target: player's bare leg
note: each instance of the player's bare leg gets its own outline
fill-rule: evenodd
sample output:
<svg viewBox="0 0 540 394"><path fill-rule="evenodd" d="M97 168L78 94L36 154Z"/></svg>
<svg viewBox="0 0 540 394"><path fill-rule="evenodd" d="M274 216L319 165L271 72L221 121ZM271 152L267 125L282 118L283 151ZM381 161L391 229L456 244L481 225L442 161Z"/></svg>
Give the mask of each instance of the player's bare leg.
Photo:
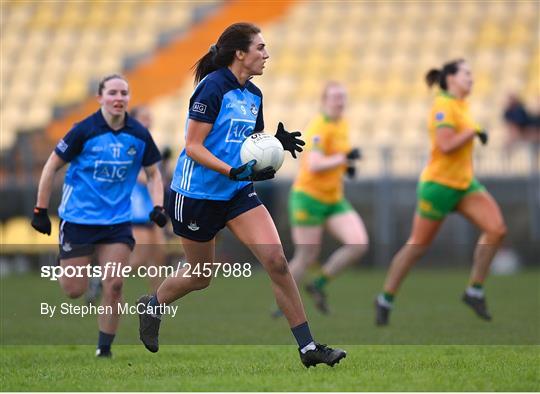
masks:
<svg viewBox="0 0 540 394"><path fill-rule="evenodd" d="M204 289L210 285L212 275L207 277L200 275L195 275L187 274L188 268L186 267L176 270L172 276L166 278L160 286L156 294L160 304L161 303L169 304L193 291ZM210 266L214 263L215 257L215 238L207 242L201 242L190 240L180 236L184 251L186 261L192 269L197 265L206 263Z"/></svg>
<svg viewBox="0 0 540 394"><path fill-rule="evenodd" d="M333 252L321 269L323 274L330 277L334 277L347 267L362 257L368 249L369 240L365 226L359 215L353 211L332 216L326 221L326 226L331 234L344 245Z"/></svg>
<svg viewBox="0 0 540 394"><path fill-rule="evenodd" d="M158 306L169 304L186 295L193 291L203 289L209 286L212 279L213 269L208 276L189 274L188 270L192 270L197 266L206 264L211 267L214 262L215 256L215 238L207 242L200 242L194 241L181 237L186 260L190 267L178 268L173 275L166 278L160 286L154 296L143 296L138 299L137 303L142 304L146 307L157 308L155 313L139 313L139 331L140 339L148 350L156 353L159 349L159 342L158 338L161 319ZM202 272L202 269L197 272Z"/></svg>
<svg viewBox="0 0 540 394"><path fill-rule="evenodd" d="M272 280L272 286L277 303L287 319L292 332L298 342L301 361L307 367L313 366L322 363L332 366L346 356L346 352L340 349L335 349L316 343L311 335L300 296L294 280L288 268L277 230L266 208L261 205L242 214L228 222L227 226L253 253L261 263ZM255 227L259 231L252 231Z"/></svg>
<svg viewBox="0 0 540 394"><path fill-rule="evenodd" d="M155 225L151 227L145 227L133 226L133 235L136 241L136 245L130 258L130 266L135 269L143 265L150 268L152 266L158 268L164 265L166 256L165 249L165 239L162 229ZM148 277L152 291L156 292L164 278L157 276L153 277Z"/></svg>
<svg viewBox="0 0 540 394"><path fill-rule="evenodd" d="M263 205L259 206L240 215L228 222L227 226L235 235L241 241L248 247L263 266L272 280L272 286L277 303L292 327L307 321L297 287L288 266L277 230L267 210ZM257 231L252 230L257 227Z"/></svg>
<svg viewBox="0 0 540 394"><path fill-rule="evenodd" d="M321 273L315 280L305 288L313 298L318 309L323 313L329 313L329 309L327 303L325 289L327 283L347 267L360 259L367 250L368 246L368 236L364 225L361 219L357 213L353 211L331 216L326 222L326 226L331 234L339 241L343 244L331 254L326 263L322 266Z"/></svg>
<svg viewBox="0 0 540 394"><path fill-rule="evenodd" d="M119 304L123 301L122 296L123 279L119 274L118 268L128 264L129 258L131 251L128 245L120 243L114 244L106 244L98 245L96 249L97 257L102 269L102 284L103 290L101 300L101 307L109 308L113 313L98 314L99 340L97 354L99 356L110 356L110 348L119 325L120 317L118 310Z"/></svg>
<svg viewBox="0 0 540 394"><path fill-rule="evenodd" d="M493 197L486 191L472 193L464 197L458 205L457 210L479 228L482 232L478 241L474 254L474 260L469 282L469 286L466 290L462 298L467 305L471 306L478 316L485 320L491 320L491 316L487 310L483 287L486 278L488 274L491 263L506 234L507 229L500 209Z"/></svg>
<svg viewBox="0 0 540 394"><path fill-rule="evenodd" d="M405 277L414 264L424 255L437 233L443 221L433 220L421 217L419 214L415 214L411 234L407 242L394 257L387 274L383 289L383 293L378 296L375 302L376 310L376 325L387 325L390 310L391 310L393 298Z"/></svg>
<svg viewBox="0 0 540 394"><path fill-rule="evenodd" d="M62 289L66 295L70 298L78 298L85 293L88 287L89 279L87 276L79 277L74 277L70 278L62 276L58 278L59 283ZM60 266L64 268L69 266L74 267L82 267L87 266L91 264L91 256L82 256L66 259L60 259Z"/></svg>
<svg viewBox="0 0 540 394"><path fill-rule="evenodd" d="M319 256L321 248L321 242L323 231L323 226L294 226L292 229L292 239L295 246L293 258L289 261L289 269L297 284L300 284L307 268L317 260Z"/></svg>

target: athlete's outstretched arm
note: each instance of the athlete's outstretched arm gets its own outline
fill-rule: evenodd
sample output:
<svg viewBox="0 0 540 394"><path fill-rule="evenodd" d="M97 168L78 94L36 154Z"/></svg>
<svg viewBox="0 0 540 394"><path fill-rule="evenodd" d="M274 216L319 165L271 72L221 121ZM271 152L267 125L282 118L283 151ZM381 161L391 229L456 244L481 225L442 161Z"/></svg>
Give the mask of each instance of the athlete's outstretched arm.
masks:
<svg viewBox="0 0 540 394"><path fill-rule="evenodd" d="M49 157L42 171L41 177L39 183L37 197L36 207L43 208L48 208L49 203L53 184L56 173L67 163L63 160L53 151Z"/></svg>
<svg viewBox="0 0 540 394"><path fill-rule="evenodd" d="M158 164L154 164L143 168L147 177L147 186L153 202L153 206L163 206L164 202L164 198L163 185L161 173L159 169Z"/></svg>
<svg viewBox="0 0 540 394"><path fill-rule="evenodd" d="M319 172L335 168L346 164L346 155L343 153L338 153L330 155L325 155L321 152L317 151L310 151L307 158L309 170L313 172Z"/></svg>
<svg viewBox="0 0 540 394"><path fill-rule="evenodd" d="M465 144L472 139L473 139L477 132L474 130L466 130L460 133L456 133L454 129L450 127L442 127L437 129L436 138L436 143L439 148L443 153L448 154L459 148Z"/></svg>
<svg viewBox="0 0 540 394"><path fill-rule="evenodd" d="M185 147L187 156L204 166L220 173L228 177L232 167L215 156L203 145L206 138L212 128L213 124L201 122L189 118L188 122L186 142L186 147Z"/></svg>

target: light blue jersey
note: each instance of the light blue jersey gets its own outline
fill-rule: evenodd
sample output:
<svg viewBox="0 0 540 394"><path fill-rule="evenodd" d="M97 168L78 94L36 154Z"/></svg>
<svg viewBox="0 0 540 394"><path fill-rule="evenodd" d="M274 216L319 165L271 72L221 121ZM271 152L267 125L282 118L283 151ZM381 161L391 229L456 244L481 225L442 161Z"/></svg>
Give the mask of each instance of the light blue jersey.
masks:
<svg viewBox="0 0 540 394"><path fill-rule="evenodd" d="M151 223L149 216L150 212L152 211L154 206L147 185L142 183L136 182L131 195L132 215L131 220L133 224L144 224Z"/></svg>
<svg viewBox="0 0 540 394"><path fill-rule="evenodd" d="M262 103L262 93L254 84L249 81L242 87L234 75L228 68L224 67L209 74L198 84L190 100L188 118L197 121L214 124L203 144L210 152L221 160L233 167L241 166L240 151L243 142L252 133L262 131L264 127ZM190 198L214 200L229 200L241 189L250 183L245 181L232 181L228 177L201 165L188 157L184 148L178 160L172 181L171 188L175 191Z"/></svg>
<svg viewBox="0 0 540 394"><path fill-rule="evenodd" d="M58 215L65 221L78 224L109 225L131 221L131 193L141 167L153 165L160 160L161 156L148 130L135 120L127 116L124 128L117 131L110 129L100 110L73 127L71 131L59 142L55 149L56 154L62 159L70 164L65 176L62 199Z"/></svg>

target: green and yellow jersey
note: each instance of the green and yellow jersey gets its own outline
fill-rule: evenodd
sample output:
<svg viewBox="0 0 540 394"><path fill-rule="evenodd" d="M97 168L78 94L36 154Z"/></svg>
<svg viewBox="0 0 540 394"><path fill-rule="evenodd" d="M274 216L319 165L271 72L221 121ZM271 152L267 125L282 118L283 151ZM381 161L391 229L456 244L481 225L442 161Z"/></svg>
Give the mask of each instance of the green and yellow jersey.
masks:
<svg viewBox="0 0 540 394"><path fill-rule="evenodd" d="M473 170L472 155L474 142L471 140L459 148L450 153L443 153L439 148L436 142L436 137L437 129L444 127L450 127L457 133L461 133L465 131L478 128L478 126L471 116L468 104L465 100L457 99L443 90L437 94L431 111L428 125L431 144L431 155L428 164L421 174L420 181L424 182L428 181L437 183L460 190L466 190L474 179Z"/></svg>
<svg viewBox="0 0 540 394"><path fill-rule="evenodd" d="M330 204L335 203L343 199L343 176L346 169L346 165L342 165L331 169L317 172L310 171L308 163L307 154L303 154L301 160L299 173L293 185L293 191L298 191L306 194L322 202ZM312 151L319 151L326 156L341 153L347 154L351 149L349 139L349 128L348 123L344 120L333 121L320 114L309 123L305 131L305 153Z"/></svg>

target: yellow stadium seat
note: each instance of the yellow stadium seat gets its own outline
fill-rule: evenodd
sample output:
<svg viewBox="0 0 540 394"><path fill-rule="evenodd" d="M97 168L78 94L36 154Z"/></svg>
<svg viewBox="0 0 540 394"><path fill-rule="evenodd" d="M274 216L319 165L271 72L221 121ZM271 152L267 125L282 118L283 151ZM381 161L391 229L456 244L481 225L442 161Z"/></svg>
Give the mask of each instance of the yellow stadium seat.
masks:
<svg viewBox="0 0 540 394"><path fill-rule="evenodd" d="M32 130L37 129L41 126L48 123L52 117L52 113L49 106L41 105L46 103L40 103L40 105L34 105L26 115L24 121L24 127Z"/></svg>
<svg viewBox="0 0 540 394"><path fill-rule="evenodd" d="M35 243L36 235L35 230L31 227L29 219L24 217L15 217L7 221L4 228L3 248L6 253L27 252L31 246Z"/></svg>
<svg viewBox="0 0 540 394"><path fill-rule="evenodd" d="M63 87L59 94L55 100L56 104L62 106L66 106L75 103L79 101L86 96L88 90L87 88L86 81L77 77L78 76L72 75L67 77Z"/></svg>

